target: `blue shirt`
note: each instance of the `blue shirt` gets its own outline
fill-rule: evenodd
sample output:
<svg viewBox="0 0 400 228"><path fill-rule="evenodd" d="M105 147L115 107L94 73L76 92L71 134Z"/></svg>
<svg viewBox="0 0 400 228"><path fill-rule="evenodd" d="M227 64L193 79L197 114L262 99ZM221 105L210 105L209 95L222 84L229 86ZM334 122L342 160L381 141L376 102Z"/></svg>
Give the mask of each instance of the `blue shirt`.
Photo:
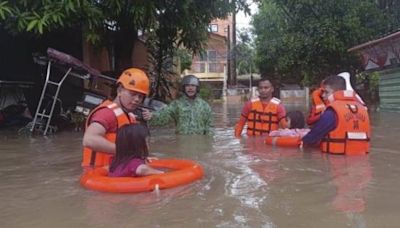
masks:
<svg viewBox="0 0 400 228"><path fill-rule="evenodd" d="M334 110L330 108L328 108L321 116L320 118L308 134L303 137L302 140L304 144L313 145L318 144L324 136L328 134L328 133L336 128L337 122L336 118L336 114Z"/></svg>

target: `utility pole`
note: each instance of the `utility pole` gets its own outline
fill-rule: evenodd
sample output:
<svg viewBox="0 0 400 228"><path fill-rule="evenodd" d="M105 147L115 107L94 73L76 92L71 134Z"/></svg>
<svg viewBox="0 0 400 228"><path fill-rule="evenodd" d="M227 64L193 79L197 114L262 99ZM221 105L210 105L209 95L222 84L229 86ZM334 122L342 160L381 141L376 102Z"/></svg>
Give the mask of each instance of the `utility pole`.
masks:
<svg viewBox="0 0 400 228"><path fill-rule="evenodd" d="M230 26L228 23L227 30L227 52L226 56L227 60L227 68L226 66L227 72L227 84L230 85L231 85L231 79L232 81L231 74L231 53L230 46L231 48L230 41L231 43L230 34Z"/></svg>
<svg viewBox="0 0 400 228"><path fill-rule="evenodd" d="M237 83L236 64L236 5L235 0L233 0L233 2L235 6L235 8L232 14L232 36L231 40L232 42L230 52L231 59L230 68L231 74L230 81L230 85L236 85Z"/></svg>

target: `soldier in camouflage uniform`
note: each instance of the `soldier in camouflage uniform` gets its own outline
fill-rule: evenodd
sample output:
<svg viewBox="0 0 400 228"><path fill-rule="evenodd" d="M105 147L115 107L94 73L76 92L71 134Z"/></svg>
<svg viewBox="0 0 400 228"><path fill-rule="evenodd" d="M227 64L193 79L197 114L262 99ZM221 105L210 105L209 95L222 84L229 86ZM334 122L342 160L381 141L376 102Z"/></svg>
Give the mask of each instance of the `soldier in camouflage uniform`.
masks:
<svg viewBox="0 0 400 228"><path fill-rule="evenodd" d="M153 117L150 122L151 125L165 125L169 123L174 122L177 134L189 134L212 135L211 127L212 125L212 114L211 109L207 102L197 96L200 84L198 78L193 75L186 75L182 81L182 89L185 95L171 102L168 106L153 114Z"/></svg>

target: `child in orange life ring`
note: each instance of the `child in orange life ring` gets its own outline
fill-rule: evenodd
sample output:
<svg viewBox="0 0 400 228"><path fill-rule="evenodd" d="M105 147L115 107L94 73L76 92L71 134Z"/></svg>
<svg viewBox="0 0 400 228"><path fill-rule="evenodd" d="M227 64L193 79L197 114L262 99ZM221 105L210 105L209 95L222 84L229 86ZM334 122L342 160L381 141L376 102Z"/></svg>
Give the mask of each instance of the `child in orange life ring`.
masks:
<svg viewBox="0 0 400 228"><path fill-rule="evenodd" d="M111 163L109 169L109 176L114 177L137 176L142 176L165 173L163 171L155 169L146 164L149 153L148 152L148 147L146 139L149 135L149 131L147 127L141 124L128 124L130 125L125 125L118 130L116 140L116 154Z"/></svg>
<svg viewBox="0 0 400 228"><path fill-rule="evenodd" d="M303 113L299 111L292 111L287 113L286 118L288 128L271 131L269 134L270 137L302 137L307 134L310 130L311 129L305 129L305 120Z"/></svg>

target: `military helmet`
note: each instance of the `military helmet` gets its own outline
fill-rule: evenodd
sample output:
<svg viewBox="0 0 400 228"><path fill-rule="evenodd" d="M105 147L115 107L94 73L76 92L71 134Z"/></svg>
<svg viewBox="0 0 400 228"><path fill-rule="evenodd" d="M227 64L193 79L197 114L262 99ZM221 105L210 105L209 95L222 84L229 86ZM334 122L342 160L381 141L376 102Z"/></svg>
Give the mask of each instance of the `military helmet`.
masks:
<svg viewBox="0 0 400 228"><path fill-rule="evenodd" d="M184 86L189 85L193 85L198 87L200 86L200 82L198 78L194 75L187 75L183 77L182 81L182 85Z"/></svg>

